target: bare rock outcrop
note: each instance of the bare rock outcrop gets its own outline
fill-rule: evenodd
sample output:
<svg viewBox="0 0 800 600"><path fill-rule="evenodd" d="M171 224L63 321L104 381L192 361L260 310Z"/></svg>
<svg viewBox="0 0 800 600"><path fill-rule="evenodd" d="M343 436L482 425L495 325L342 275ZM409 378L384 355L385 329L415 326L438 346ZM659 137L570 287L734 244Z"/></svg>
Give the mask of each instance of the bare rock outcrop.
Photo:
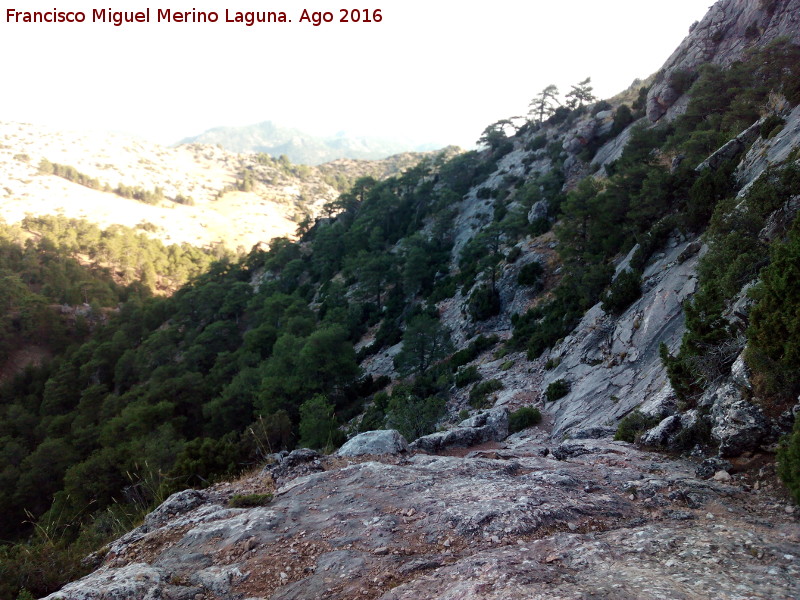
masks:
<svg viewBox="0 0 800 600"><path fill-rule="evenodd" d="M787 37L796 43L800 42L800 0L718 0L701 21L692 26L689 34L666 62L648 95L647 116L653 123L664 117L683 95L686 86L680 81L697 71L697 67L705 63L712 63L725 66L741 58L746 50L756 44L763 46L779 37Z"/></svg>
<svg viewBox="0 0 800 600"><path fill-rule="evenodd" d="M546 407L553 415L553 438L559 437L578 428L615 425L621 417L645 402L662 397L668 405L670 390L659 354L659 345L663 342L673 351L677 349L684 331L683 301L694 293L696 285L697 246L690 241L673 241L670 248L646 268L643 278L643 296L618 318L605 314L599 304L588 311L580 323L564 341L550 352L549 357L559 365L547 372L541 387L545 389L550 383L563 379L570 383L570 393ZM695 252L686 252L692 246Z"/></svg>
<svg viewBox="0 0 800 600"><path fill-rule="evenodd" d="M99 570L49 596L47 600L244 599L440 599L485 600L543 598L583 599L588 598L702 598L712 589L716 599L797 597L800 574L800 524L775 497L767 480L754 487L737 475L703 480L695 475L696 464L640 451L628 443L597 440L572 440L560 445L559 459L540 456L540 447L519 442L500 459L425 456L348 464L345 458L322 459L326 470L297 477L276 490L271 505L246 509L228 508L227 499L242 490L269 489L268 480L257 476L231 484L220 484L195 495L183 493L170 498L149 522L154 526L139 537L122 538L112 545Z"/></svg>

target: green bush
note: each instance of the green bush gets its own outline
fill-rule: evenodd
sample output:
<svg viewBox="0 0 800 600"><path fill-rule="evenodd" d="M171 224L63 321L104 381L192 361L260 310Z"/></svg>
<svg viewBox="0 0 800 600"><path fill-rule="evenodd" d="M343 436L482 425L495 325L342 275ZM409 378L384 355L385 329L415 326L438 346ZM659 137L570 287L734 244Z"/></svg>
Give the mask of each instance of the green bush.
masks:
<svg viewBox="0 0 800 600"><path fill-rule="evenodd" d="M300 446L319 449L330 449L341 441L342 434L338 429L338 424L334 412L334 405L324 395L318 394L306 400L299 408L300 418Z"/></svg>
<svg viewBox="0 0 800 600"><path fill-rule="evenodd" d="M474 321L481 321L486 320L500 313L501 306L499 293L496 288L488 285L480 285L470 296L467 305L467 310Z"/></svg>
<svg viewBox="0 0 800 600"><path fill-rule="evenodd" d="M517 279L518 284L522 286L530 286L541 287L541 280L544 270L541 264L537 261L534 261L523 266L520 270Z"/></svg>
<svg viewBox="0 0 800 600"><path fill-rule="evenodd" d="M503 388L503 384L498 379L491 379L483 382L475 384L471 390L469 396L469 402L472 407L477 409L486 408L489 404L488 399L490 394Z"/></svg>
<svg viewBox="0 0 800 600"><path fill-rule="evenodd" d="M781 117L773 114L766 118L760 127L760 134L763 139L769 139L773 137L782 130L785 124L785 120Z"/></svg>
<svg viewBox="0 0 800 600"><path fill-rule="evenodd" d="M537 237L549 231L551 226L550 221L546 218L538 218L531 222L528 227L528 234L532 237Z"/></svg>
<svg viewBox="0 0 800 600"><path fill-rule="evenodd" d="M545 392L547 400L551 402L555 401L567 395L571 388L570 383L563 379L559 379L549 384Z"/></svg>
<svg viewBox="0 0 800 600"><path fill-rule="evenodd" d="M634 410L620 421L614 439L620 441L624 441L632 443L635 442L640 434L653 427L659 423L659 419L646 416L638 410Z"/></svg>
<svg viewBox="0 0 800 600"><path fill-rule="evenodd" d="M603 298L602 309L608 313L615 314L621 314L634 302L641 296L641 274L635 271L629 270L625 270L618 275Z"/></svg>
<svg viewBox="0 0 800 600"><path fill-rule="evenodd" d="M680 69L682 70L677 70L670 74L669 85L672 88L680 95L689 90L696 77L694 73L686 69Z"/></svg>
<svg viewBox="0 0 800 600"><path fill-rule="evenodd" d="M472 361L476 358L483 352L494 346L500 340L496 335L488 336L479 335L465 348L454 353L449 362L451 367L454 371Z"/></svg>
<svg viewBox="0 0 800 600"><path fill-rule="evenodd" d="M254 493L245 495L236 494L231 497L228 504L231 508L248 508L264 506L268 504L273 500L273 493Z"/></svg>
<svg viewBox="0 0 800 600"><path fill-rule="evenodd" d="M473 382L480 380L481 376L475 364L459 370L455 376L454 381L455 385L460 388L465 386Z"/></svg>
<svg viewBox="0 0 800 600"><path fill-rule="evenodd" d="M777 243L771 249L771 264L761 271L761 281L750 293L757 301L750 313L750 326L747 332L748 348L745 357L753 372L753 382L757 395L770 409L775 408L780 411L792 405L800 391L800 221L796 221L785 243Z"/></svg>
<svg viewBox="0 0 800 600"><path fill-rule="evenodd" d="M522 407L510 414L509 419L509 432L514 433L538 424L541 422L542 417L541 413L537 408L528 406L526 407Z"/></svg>
<svg viewBox="0 0 800 600"><path fill-rule="evenodd" d="M394 391L387 407L387 426L398 430L407 440L411 441L435 431L437 421L446 411L446 400L434 396L423 398L413 395L406 386L397 386Z"/></svg>
<svg viewBox="0 0 800 600"><path fill-rule="evenodd" d="M800 504L800 418L796 418L792 433L782 438L777 455L777 467L778 474L794 497L796 502Z"/></svg>
<svg viewBox="0 0 800 600"><path fill-rule="evenodd" d="M515 262L519 257L522 253L522 249L518 246L514 246L514 247L510 249L505 258L506 262L510 264Z"/></svg>
<svg viewBox="0 0 800 600"><path fill-rule="evenodd" d="M525 147L526 151L533 152L543 148L547 145L547 139L546 135L539 135L531 140Z"/></svg>
<svg viewBox="0 0 800 600"><path fill-rule="evenodd" d="M546 361L545 368L545 370L551 370L555 368L560 364L561 360L560 358L551 358Z"/></svg>

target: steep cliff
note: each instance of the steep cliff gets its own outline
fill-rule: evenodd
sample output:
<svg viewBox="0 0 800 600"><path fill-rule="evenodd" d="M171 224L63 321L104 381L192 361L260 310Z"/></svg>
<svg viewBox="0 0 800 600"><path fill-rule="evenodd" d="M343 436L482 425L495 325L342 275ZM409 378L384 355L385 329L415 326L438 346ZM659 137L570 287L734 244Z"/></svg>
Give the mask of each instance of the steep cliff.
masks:
<svg viewBox="0 0 800 600"><path fill-rule="evenodd" d="M711 6L709 11L701 21L692 25L689 34L665 63L648 94L647 103L647 117L654 122L665 116L672 117L681 113L685 106L687 87L699 66L708 63L725 66L742 59L748 49L766 45L780 37L800 44L800 2L771 0L722 0Z"/></svg>

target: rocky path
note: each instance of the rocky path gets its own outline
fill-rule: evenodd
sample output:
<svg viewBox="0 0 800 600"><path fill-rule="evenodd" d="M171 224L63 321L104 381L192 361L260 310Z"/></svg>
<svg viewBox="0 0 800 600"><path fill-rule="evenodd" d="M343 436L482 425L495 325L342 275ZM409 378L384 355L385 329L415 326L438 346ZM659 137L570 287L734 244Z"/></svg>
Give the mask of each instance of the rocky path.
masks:
<svg viewBox="0 0 800 600"><path fill-rule="evenodd" d="M234 483L222 484L203 491L188 490L175 495L147 517L144 525L112 544L97 571L47 598L133 600L292 599L560 599L800 599L800 529L797 512L770 487L768 469L758 477L720 472L708 480L695 476L696 464L638 450L630 444L605 440L571 440L551 448L541 445L541 437L522 432L493 450L459 456L404 455L347 459L319 457L309 451L292 454L276 467ZM229 508L231 495L275 489L275 497L268 505L249 509Z"/></svg>

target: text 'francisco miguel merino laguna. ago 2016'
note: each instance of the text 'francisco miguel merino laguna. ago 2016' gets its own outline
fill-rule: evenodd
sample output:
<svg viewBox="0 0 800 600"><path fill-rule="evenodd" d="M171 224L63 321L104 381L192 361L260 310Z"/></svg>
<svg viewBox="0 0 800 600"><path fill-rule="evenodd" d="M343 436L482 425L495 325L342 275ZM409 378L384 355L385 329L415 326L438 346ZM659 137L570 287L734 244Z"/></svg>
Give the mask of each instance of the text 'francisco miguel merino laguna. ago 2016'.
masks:
<svg viewBox="0 0 800 600"><path fill-rule="evenodd" d="M282 23L291 22L285 11L239 11L227 9L223 12L211 11L179 11L171 9L145 9L138 11L116 11L109 9L94 9L90 11L64 11L56 9L48 11L33 11L17 10L12 8L5 11L6 23L82 23L86 22L107 23L119 26L128 23L232 23L252 26L258 23Z"/></svg>

